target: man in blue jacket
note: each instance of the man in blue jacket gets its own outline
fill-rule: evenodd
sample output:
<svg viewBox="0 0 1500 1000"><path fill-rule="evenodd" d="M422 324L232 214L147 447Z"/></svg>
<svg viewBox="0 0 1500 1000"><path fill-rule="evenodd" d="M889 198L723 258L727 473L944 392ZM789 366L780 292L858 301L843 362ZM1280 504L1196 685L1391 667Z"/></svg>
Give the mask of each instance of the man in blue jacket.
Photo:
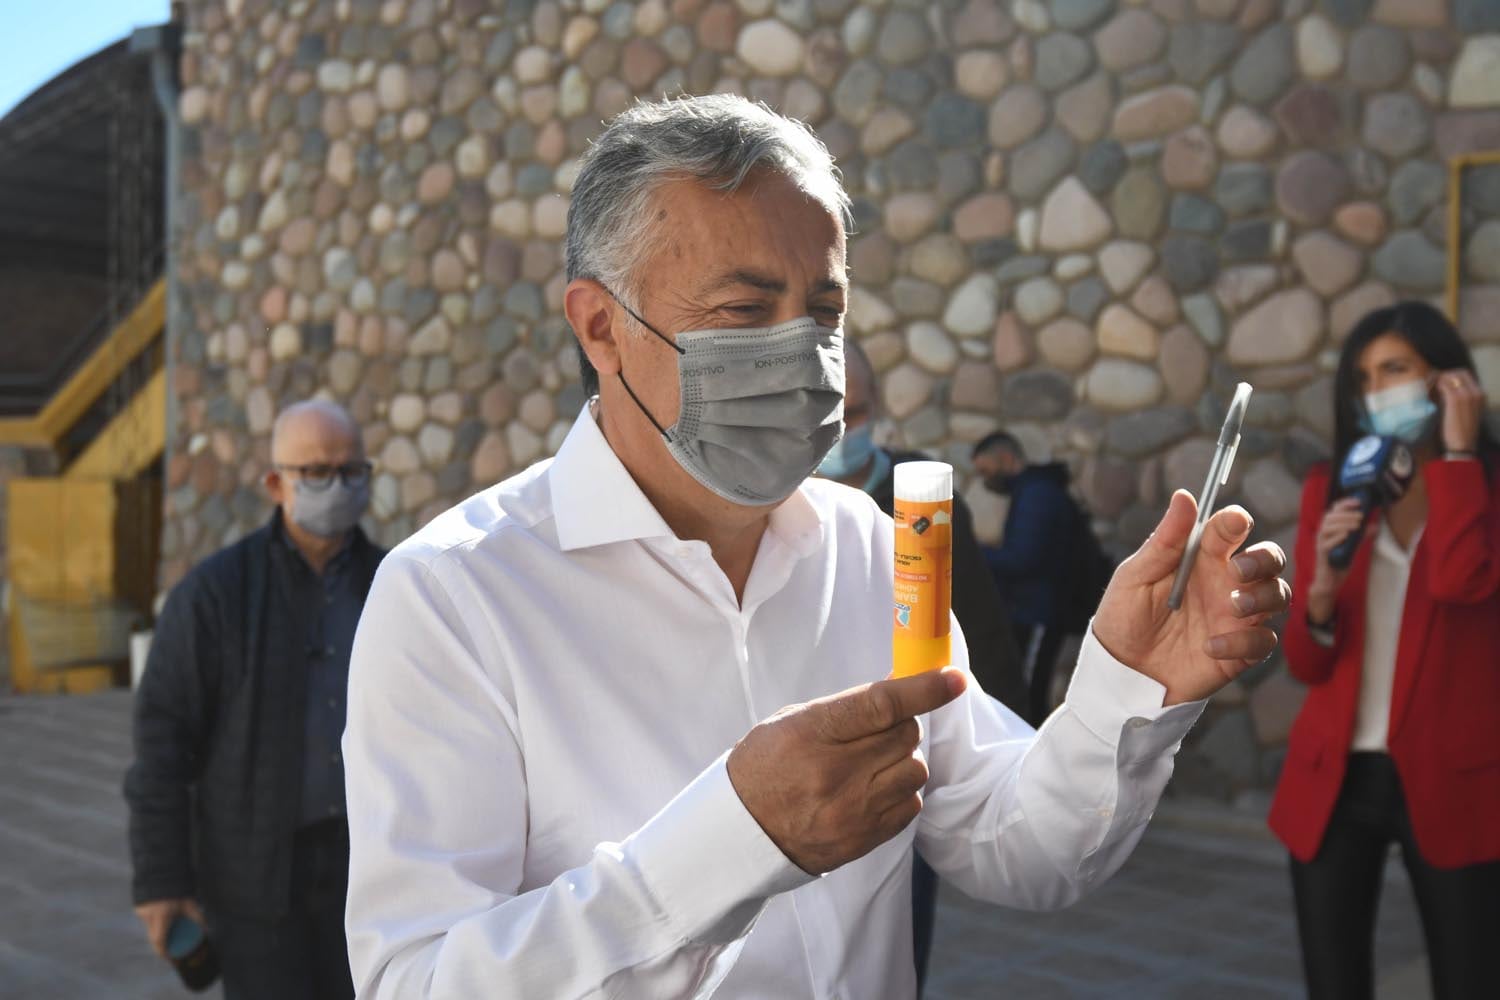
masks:
<svg viewBox="0 0 1500 1000"><path fill-rule="evenodd" d="M135 705L135 759L125 779L135 908L154 950L164 955L171 923L181 916L207 923L218 957L226 1000L332 1000L353 995L343 924L349 849L341 749L349 658L356 626L382 552L357 526L368 502L370 473L357 428L346 412L332 403L314 400L287 408L276 420L265 486L277 509L268 524L203 561L172 591L161 613Z"/></svg>
<svg viewBox="0 0 1500 1000"><path fill-rule="evenodd" d="M972 453L973 466L989 490L1010 498L1000 546L985 548L986 561L1010 613L1028 684L1028 721L1038 727L1052 709L1050 694L1054 666L1063 635L1074 560L1070 557L1084 524L1080 509L1068 492L1069 474L1063 463L1028 464L1020 440L1005 431L995 431L976 443Z"/></svg>

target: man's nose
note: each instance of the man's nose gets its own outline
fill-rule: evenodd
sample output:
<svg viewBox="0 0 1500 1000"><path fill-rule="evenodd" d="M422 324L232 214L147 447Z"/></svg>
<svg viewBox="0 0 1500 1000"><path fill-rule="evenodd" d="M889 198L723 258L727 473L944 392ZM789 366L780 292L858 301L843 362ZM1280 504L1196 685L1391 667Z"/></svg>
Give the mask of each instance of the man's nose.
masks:
<svg viewBox="0 0 1500 1000"><path fill-rule="evenodd" d="M776 325L812 315L812 306L810 302L811 288L788 287L786 291L777 296L772 311L770 325Z"/></svg>
<svg viewBox="0 0 1500 1000"><path fill-rule="evenodd" d="M809 315L809 310L806 304L799 300L784 297L778 300L771 316L770 325L779 325Z"/></svg>

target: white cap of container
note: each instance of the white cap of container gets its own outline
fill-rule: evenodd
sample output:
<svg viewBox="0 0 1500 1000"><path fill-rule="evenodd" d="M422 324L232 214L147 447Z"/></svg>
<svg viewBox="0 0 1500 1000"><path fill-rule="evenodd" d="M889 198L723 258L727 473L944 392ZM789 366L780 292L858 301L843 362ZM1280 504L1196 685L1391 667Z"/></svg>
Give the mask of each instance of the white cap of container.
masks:
<svg viewBox="0 0 1500 1000"><path fill-rule="evenodd" d="M953 496L953 467L946 463L927 461L897 463L894 468L894 499L915 502L937 502L951 500Z"/></svg>

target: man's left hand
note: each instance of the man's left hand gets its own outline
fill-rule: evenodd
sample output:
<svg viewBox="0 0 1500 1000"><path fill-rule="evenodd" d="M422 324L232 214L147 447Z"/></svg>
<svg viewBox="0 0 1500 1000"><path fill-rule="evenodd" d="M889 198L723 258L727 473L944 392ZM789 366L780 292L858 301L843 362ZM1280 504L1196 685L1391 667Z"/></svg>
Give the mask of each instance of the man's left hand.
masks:
<svg viewBox="0 0 1500 1000"><path fill-rule="evenodd" d="M1285 553L1274 543L1262 542L1237 553L1250 534L1254 522L1246 510L1235 505L1215 513L1207 522L1180 611L1167 608L1167 599L1197 513L1197 503L1188 491L1178 490L1154 533L1115 572L1091 625L1098 641L1118 660L1166 687L1165 706L1206 698L1273 652L1277 639L1267 620L1288 608L1291 587L1279 577L1286 565Z"/></svg>

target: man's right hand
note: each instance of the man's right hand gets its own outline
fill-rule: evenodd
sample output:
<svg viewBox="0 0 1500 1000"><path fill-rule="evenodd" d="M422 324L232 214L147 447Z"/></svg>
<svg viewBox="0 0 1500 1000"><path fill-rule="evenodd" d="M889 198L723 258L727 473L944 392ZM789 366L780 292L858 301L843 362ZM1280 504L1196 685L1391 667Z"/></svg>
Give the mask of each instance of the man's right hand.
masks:
<svg viewBox="0 0 1500 1000"><path fill-rule="evenodd" d="M148 901L135 907L135 913L145 926L148 938L155 952L163 958L167 958L166 945L168 932L175 918L185 914L202 925L206 922L198 905L193 899L180 898Z"/></svg>
<svg viewBox="0 0 1500 1000"><path fill-rule="evenodd" d="M918 748L921 734L916 716L932 711L960 696L968 683L960 671L947 667L943 671L875 682L807 703L785 708L747 732L727 758L728 776L743 803L769 837L791 861L810 874L819 875L861 857L899 833L917 816L922 806L920 791L929 774Z"/></svg>

